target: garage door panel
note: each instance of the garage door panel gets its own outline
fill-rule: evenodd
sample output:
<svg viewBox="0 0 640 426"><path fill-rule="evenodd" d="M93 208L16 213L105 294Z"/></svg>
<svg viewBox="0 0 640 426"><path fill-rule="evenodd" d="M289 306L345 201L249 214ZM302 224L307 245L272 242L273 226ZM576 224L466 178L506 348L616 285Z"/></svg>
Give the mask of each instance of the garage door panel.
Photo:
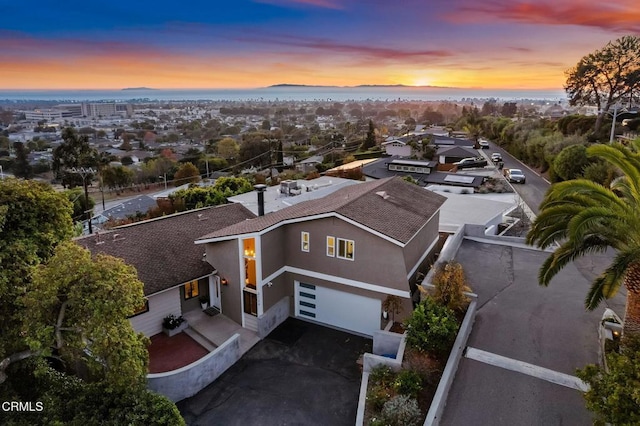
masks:
<svg viewBox="0 0 640 426"><path fill-rule="evenodd" d="M379 330L380 324L381 300L375 299L305 283L296 283L296 315L302 318L306 318L344 329L368 335L372 335L374 331Z"/></svg>

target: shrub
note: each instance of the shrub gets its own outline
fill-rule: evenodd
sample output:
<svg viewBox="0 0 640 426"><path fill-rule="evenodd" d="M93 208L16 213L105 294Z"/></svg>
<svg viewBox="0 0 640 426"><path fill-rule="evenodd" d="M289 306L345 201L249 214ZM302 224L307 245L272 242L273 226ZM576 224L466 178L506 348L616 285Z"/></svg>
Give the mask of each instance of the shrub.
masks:
<svg viewBox="0 0 640 426"><path fill-rule="evenodd" d="M380 385L373 385L367 393L367 399L371 405L372 409L378 412L381 410L386 402L392 397L390 389L384 386Z"/></svg>
<svg viewBox="0 0 640 426"><path fill-rule="evenodd" d="M378 365L372 369L369 375L369 379L373 384L385 386L390 386L394 381L396 377L396 373L388 366L384 365Z"/></svg>
<svg viewBox="0 0 640 426"><path fill-rule="evenodd" d="M459 326L456 320L454 312L446 306L441 305L431 298L426 296L413 312L410 318L405 321L405 328L407 331L407 344L419 351L426 352L431 351L437 353L446 352L450 347L454 339Z"/></svg>
<svg viewBox="0 0 640 426"><path fill-rule="evenodd" d="M433 283L435 287L435 291L433 295L434 300L441 304L446 306L452 310L463 311L469 302L469 298L463 293L471 290L467 284L462 265L454 261L450 261L444 263L439 266L434 276Z"/></svg>
<svg viewBox="0 0 640 426"><path fill-rule="evenodd" d="M421 413L417 401L406 395L398 395L385 403L382 410L382 416L387 425L394 426L408 426L417 425L420 423Z"/></svg>
<svg viewBox="0 0 640 426"><path fill-rule="evenodd" d="M398 375L395 380L393 386L397 393L403 395L407 395L416 398L418 394L422 388L422 380L420 376L417 372L410 370L402 370Z"/></svg>
<svg viewBox="0 0 640 426"><path fill-rule="evenodd" d="M586 382L591 387L584 395L587 408L596 414L597 420L602 423L625 425L640 424L640 395L638 391L638 383L640 379L640 337L630 337L626 336L623 341L619 353L615 352L606 355L608 368L607 372L603 367L595 365L589 365L582 370L577 370L577 376Z"/></svg>

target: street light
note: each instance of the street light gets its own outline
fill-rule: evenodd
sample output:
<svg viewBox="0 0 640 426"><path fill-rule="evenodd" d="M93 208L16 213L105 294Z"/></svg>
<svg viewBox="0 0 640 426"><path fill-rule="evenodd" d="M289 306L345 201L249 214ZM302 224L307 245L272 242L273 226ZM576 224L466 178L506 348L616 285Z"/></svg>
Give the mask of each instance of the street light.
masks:
<svg viewBox="0 0 640 426"><path fill-rule="evenodd" d="M166 192L167 188L167 177L165 172L163 176L159 176L157 177L164 180L164 187Z"/></svg>
<svg viewBox="0 0 640 426"><path fill-rule="evenodd" d="M613 143L615 136L615 128L618 111L621 109L617 103L613 107L613 118L610 135L609 143ZM628 113L632 114L636 114L639 112L635 111L629 111L622 107L622 111ZM609 114L608 110L606 114Z"/></svg>

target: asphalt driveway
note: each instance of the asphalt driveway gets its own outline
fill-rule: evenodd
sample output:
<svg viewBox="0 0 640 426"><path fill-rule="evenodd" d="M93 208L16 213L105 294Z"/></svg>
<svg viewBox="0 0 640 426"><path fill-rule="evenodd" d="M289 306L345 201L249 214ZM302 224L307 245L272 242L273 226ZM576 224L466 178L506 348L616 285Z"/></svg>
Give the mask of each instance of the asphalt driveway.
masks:
<svg viewBox="0 0 640 426"><path fill-rule="evenodd" d="M601 269L605 262L603 257L590 256L566 267L557 275L548 287L539 286L537 280L538 269L550 253L465 240L455 257L464 267L472 289L478 294L478 307L476 319L468 344L466 355L461 361L440 424L448 426L485 425L590 425L593 418L586 408L580 391L545 380L542 369L573 376L577 369L598 361L598 343L597 326L603 311L608 306L621 313L624 306L624 296L620 294L593 312L584 310L584 301L591 280ZM501 357L532 365L527 374L511 371ZM482 362L470 355L470 347L493 357L494 364Z"/></svg>
<svg viewBox="0 0 640 426"><path fill-rule="evenodd" d="M372 340L298 320L289 318L265 339L257 344L216 381L196 395L176 404L188 425L347 425L352 426L355 421L361 376L360 368L356 362L361 353L370 352Z"/></svg>

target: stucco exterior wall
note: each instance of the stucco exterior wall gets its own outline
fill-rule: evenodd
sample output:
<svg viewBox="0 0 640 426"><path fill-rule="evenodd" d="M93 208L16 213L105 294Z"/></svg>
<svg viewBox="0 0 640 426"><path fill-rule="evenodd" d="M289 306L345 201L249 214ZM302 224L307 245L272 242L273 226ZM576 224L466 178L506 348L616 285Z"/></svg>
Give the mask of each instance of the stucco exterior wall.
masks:
<svg viewBox="0 0 640 426"><path fill-rule="evenodd" d="M242 325L240 269L240 263L237 240L219 242L214 244L206 244L207 261L215 267L218 271L218 275L226 279L228 283L227 285L221 285L221 300L222 312L228 317Z"/></svg>
<svg viewBox="0 0 640 426"><path fill-rule="evenodd" d="M262 270L263 278L272 274L284 265L286 255L284 235L285 231L283 227L279 227L261 236L260 240L261 242Z"/></svg>
<svg viewBox="0 0 640 426"><path fill-rule="evenodd" d="M182 314L180 302L180 292L178 287L148 296L149 306L149 311L131 318L129 320L135 330L142 333L146 336L149 337L162 332L162 322L163 318L171 314L178 316Z"/></svg>
<svg viewBox="0 0 640 426"><path fill-rule="evenodd" d="M290 279L288 282L285 278L285 274L282 274L271 281L272 285L270 286L266 285L262 287L263 301L263 311L266 312L283 298L289 296L293 296L293 283Z"/></svg>
<svg viewBox="0 0 640 426"><path fill-rule="evenodd" d="M242 355L239 342L240 334L235 334L212 352L204 357L189 365L176 370L164 373L150 374L147 377L148 388L165 396L175 403L196 394L214 381L230 367L238 361Z"/></svg>
<svg viewBox="0 0 640 426"><path fill-rule="evenodd" d="M327 218L286 225L284 236L286 250L284 262L289 266L368 283L397 289L405 291L409 290L405 265L402 248L392 243L342 220L338 218ZM341 259L337 257L330 257L326 255L326 239L327 235L354 241L354 260ZM309 232L310 242L310 252L301 251L301 231Z"/></svg>
<svg viewBox="0 0 640 426"><path fill-rule="evenodd" d="M426 224L414 238L404 247L405 275L409 273L415 266L429 247L436 242L439 237L439 212L436 212L430 222Z"/></svg>

